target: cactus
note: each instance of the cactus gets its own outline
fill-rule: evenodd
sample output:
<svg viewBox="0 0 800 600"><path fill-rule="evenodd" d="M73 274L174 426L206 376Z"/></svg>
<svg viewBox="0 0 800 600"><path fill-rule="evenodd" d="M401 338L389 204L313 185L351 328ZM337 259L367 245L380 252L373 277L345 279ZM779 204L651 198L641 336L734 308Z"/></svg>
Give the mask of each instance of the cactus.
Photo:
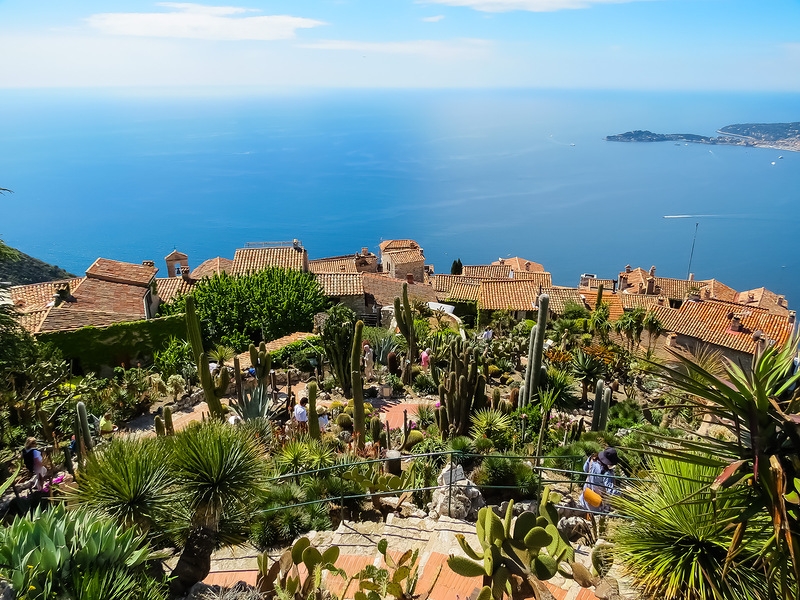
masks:
<svg viewBox="0 0 800 600"><path fill-rule="evenodd" d="M526 404L530 404L534 397L538 395L540 389L544 387L544 382L542 379L542 368L543 346L546 336L547 323L549 312L549 295L543 294L538 298L539 306L533 352L533 363L528 365L531 375L529 383L526 387L527 391Z"/></svg>
<svg viewBox="0 0 800 600"><path fill-rule="evenodd" d="M519 400L520 396L520 388L515 388L510 389L509 399L515 409L518 407Z"/></svg>
<svg viewBox="0 0 800 600"><path fill-rule="evenodd" d="M410 451L415 445L421 443L424 439L424 434L420 431L415 429L410 431L406 437L402 450Z"/></svg>
<svg viewBox="0 0 800 600"><path fill-rule="evenodd" d="M505 594L513 598L539 596L538 592L542 586L541 582L555 576L562 562L574 563L574 550L561 535L556 527L558 517L554 504L560 500L560 495L551 493L548 486L544 491L539 517L528 511L513 519L513 499L510 503L503 520L499 518L491 508L485 507L479 511L476 530L480 547L477 551L469 545L462 534L456 535L457 540L467 557L451 555L446 563L457 574L467 577L483 577L483 585L477 598L500 599ZM515 590L512 585L512 575L516 575L519 588Z"/></svg>
<svg viewBox="0 0 800 600"><path fill-rule="evenodd" d="M428 600L441 572L441 565L438 569L430 584L428 591L420 594L415 593L420 577L418 560L419 556L419 549L409 550L401 555L396 560L388 550L388 543L386 539L381 539L377 546L378 550L383 557L383 561L388 568L376 568L372 565L365 566L360 572L353 575L352 579L358 582L358 590L354 597L359 600L363 599L390 598L397 600L407 600L411 599ZM387 591L383 594L379 595L375 590L383 591Z"/></svg>
<svg viewBox="0 0 800 600"><path fill-rule="evenodd" d="M608 422L608 417L612 396L612 391L610 387L606 387L603 393L603 397L600 414L598 422L598 431L606 430Z"/></svg>
<svg viewBox="0 0 800 600"><path fill-rule="evenodd" d="M233 360L234 366L235 387L236 389L237 398L241 403L243 400L243 396L244 390L242 380L242 376L240 362L238 356L235 356Z"/></svg>
<svg viewBox="0 0 800 600"><path fill-rule="evenodd" d="M514 411L514 407L511 401L503 399L498 404L498 410L503 414L510 414Z"/></svg>
<svg viewBox="0 0 800 600"><path fill-rule="evenodd" d="M411 487L413 475L410 471L403 471L401 476L380 473L380 466L375 465L365 476L355 467L342 474L342 479L353 482L362 487L365 492L369 494L374 507L383 513L384 506L381 499L383 496L394 495L401 491ZM396 510L400 510L400 505L410 497L410 493L403 492Z"/></svg>
<svg viewBox="0 0 800 600"><path fill-rule="evenodd" d="M167 436L174 436L175 434L174 426L172 416L172 411L169 407L165 407L163 411L163 419L165 428L165 432Z"/></svg>
<svg viewBox="0 0 800 600"><path fill-rule="evenodd" d="M259 384L251 391L244 391L243 395L243 399L241 403L237 400L232 401L230 407L243 421L262 418L268 419L273 418L279 409L275 404L271 395L265 385Z"/></svg>
<svg viewBox="0 0 800 600"><path fill-rule="evenodd" d="M394 303L394 309L395 317L400 332L406 339L408 348L405 363L402 369L402 380L405 385L411 385L412 381L412 367L415 363L417 359L417 351L412 308L408 296L408 284L404 282L402 290L402 303L400 298L395 298Z"/></svg>
<svg viewBox="0 0 800 600"><path fill-rule="evenodd" d="M387 366L389 373L396 376L400 376L400 372L399 361L396 352L389 352L387 355Z"/></svg>
<svg viewBox="0 0 800 600"><path fill-rule="evenodd" d="M278 560L270 565L267 551L257 557L258 573L256 588L268 598L279 597L294 600L321 600L327 596L322 584L322 575L325 570L346 580L347 575L343 570L334 566L339 556L339 547L333 546L322 552L311 545L308 537L302 537L290 548L284 551ZM299 569L300 565L305 565L306 577L302 579ZM281 591L280 595L275 594L277 589Z"/></svg>
<svg viewBox="0 0 800 600"><path fill-rule="evenodd" d="M602 302L604 287L602 283L598 285L598 286L595 305L595 309L597 309L602 303Z"/></svg>
<svg viewBox="0 0 800 600"><path fill-rule="evenodd" d="M593 569L598 576L602 578L606 576L613 565L614 561L613 546L606 542L599 541L592 549L591 554L591 560Z"/></svg>
<svg viewBox="0 0 800 600"><path fill-rule="evenodd" d="M362 339L364 323L360 319L356 323L351 352L351 363L352 373L351 377L353 401L353 422L357 448L363 449L365 441L365 420L364 395L363 384L361 372L361 359L363 351Z"/></svg>
<svg viewBox="0 0 800 600"><path fill-rule="evenodd" d="M227 369L224 365L220 365L220 374L216 379L211 374L207 357L203 349L199 320L196 314L194 300L190 295L186 297L186 325L197 367L198 373L204 393L205 400L212 418L222 418L225 412L220 401L227 391L229 380L229 374Z"/></svg>
<svg viewBox="0 0 800 600"><path fill-rule="evenodd" d="M163 420L160 416L156 416L154 420L154 425L157 438L158 437L166 437L166 431L165 424Z"/></svg>
<svg viewBox="0 0 800 600"><path fill-rule="evenodd" d="M257 385L262 385L267 386L271 383L269 379L272 368L272 358L270 353L266 349L266 344L262 341L257 349L253 344L249 344L249 350L251 365L255 371L255 375L257 380Z"/></svg>
<svg viewBox="0 0 800 600"><path fill-rule="evenodd" d="M78 401L76 405L76 410L78 421L79 429L84 446L86 450L92 450L94 445L92 435L88 421L88 415L86 407L82 401Z"/></svg>
<svg viewBox="0 0 800 600"><path fill-rule="evenodd" d="M361 365L352 365L350 361L352 352L353 339L357 317L351 309L339 303L329 310L321 331L321 339L331 370L343 392L345 398L352 398L352 387L351 374L355 369L359 369Z"/></svg>
<svg viewBox="0 0 800 600"><path fill-rule="evenodd" d="M370 419L370 434L371 438L375 444L384 445L380 443L381 438L381 434L383 430L383 424L379 416L375 416Z"/></svg>
<svg viewBox="0 0 800 600"><path fill-rule="evenodd" d="M42 428L42 434L44 439L49 443L54 442L54 430L50 421L46 413L43 409L38 409L36 413Z"/></svg>
<svg viewBox="0 0 800 600"><path fill-rule="evenodd" d="M341 413L336 419L336 423L340 428L349 430L353 428L353 423L352 419L349 415L345 413Z"/></svg>
<svg viewBox="0 0 800 600"><path fill-rule="evenodd" d="M603 410L604 394L605 385L603 379L598 379L596 384L591 427L591 431L601 431L600 423Z"/></svg>
<svg viewBox="0 0 800 600"><path fill-rule="evenodd" d="M309 428L309 434L312 439L321 439L321 432L319 424L319 418L317 414L317 408L316 404L318 388L316 382L312 381L307 385L308 400Z"/></svg>
<svg viewBox="0 0 800 600"><path fill-rule="evenodd" d="M479 374L479 367L481 359L480 350L472 349L460 339L455 339L450 346L450 358L447 376L439 387L439 392L441 407L437 410L438 416L437 421L443 435L448 435L452 426L454 434L458 436L467 434L470 426L470 417L471 413L485 406L485 378L483 374Z"/></svg>
<svg viewBox="0 0 800 600"><path fill-rule="evenodd" d="M491 407L495 409L499 409L499 406L501 398L501 393L499 388L494 388L492 392Z"/></svg>

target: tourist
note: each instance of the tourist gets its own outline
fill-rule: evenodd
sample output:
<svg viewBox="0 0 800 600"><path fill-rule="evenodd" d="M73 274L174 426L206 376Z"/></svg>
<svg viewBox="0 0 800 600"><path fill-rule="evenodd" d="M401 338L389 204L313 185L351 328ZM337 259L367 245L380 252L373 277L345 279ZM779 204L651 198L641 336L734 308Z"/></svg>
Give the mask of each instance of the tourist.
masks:
<svg viewBox="0 0 800 600"><path fill-rule="evenodd" d="M609 496L615 494L613 469L619 462L616 448L609 446L598 454L591 455L584 463L583 470L588 475L579 500L579 504L582 508L594 512L608 512L609 508L607 501Z"/></svg>
<svg viewBox="0 0 800 600"><path fill-rule="evenodd" d="M103 416L100 421L99 429L101 437L110 437L114 433L118 431L118 427L113 423L111 413L107 411Z"/></svg>
<svg viewBox="0 0 800 600"><path fill-rule="evenodd" d="M307 410L308 398L302 398L299 404L295 405L293 413L295 421L297 422L297 430L301 433L308 433L308 412Z"/></svg>
<svg viewBox="0 0 800 600"><path fill-rule="evenodd" d="M22 455L24 465L31 474L36 477L35 490L43 490L45 478L48 470L44 467L41 453L37 448L37 441L35 437L28 437L26 441Z"/></svg>
<svg viewBox="0 0 800 600"><path fill-rule="evenodd" d="M321 406L317 408L319 427L321 432L325 432L329 424L328 410L324 407Z"/></svg>
<svg viewBox="0 0 800 600"><path fill-rule="evenodd" d="M429 367L431 348L427 348L420 354L420 360L423 371L427 371Z"/></svg>
<svg viewBox="0 0 800 600"><path fill-rule="evenodd" d="M363 361L365 381L369 381L373 377L374 357L374 353L369 344L368 343L364 345L364 350Z"/></svg>
<svg viewBox="0 0 800 600"><path fill-rule="evenodd" d="M493 330L488 326L486 326L484 331L481 336L483 340L486 344L490 343L493 337Z"/></svg>

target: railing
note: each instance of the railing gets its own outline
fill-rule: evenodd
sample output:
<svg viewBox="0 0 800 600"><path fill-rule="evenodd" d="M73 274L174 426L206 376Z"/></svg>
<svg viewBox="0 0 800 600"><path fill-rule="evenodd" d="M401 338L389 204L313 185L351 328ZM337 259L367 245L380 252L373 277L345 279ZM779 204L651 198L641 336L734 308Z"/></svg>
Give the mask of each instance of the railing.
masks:
<svg viewBox="0 0 800 600"><path fill-rule="evenodd" d="M243 248L273 248L296 247L294 246L300 247L302 246L302 242L296 239L291 241L273 241L251 242L246 242Z"/></svg>

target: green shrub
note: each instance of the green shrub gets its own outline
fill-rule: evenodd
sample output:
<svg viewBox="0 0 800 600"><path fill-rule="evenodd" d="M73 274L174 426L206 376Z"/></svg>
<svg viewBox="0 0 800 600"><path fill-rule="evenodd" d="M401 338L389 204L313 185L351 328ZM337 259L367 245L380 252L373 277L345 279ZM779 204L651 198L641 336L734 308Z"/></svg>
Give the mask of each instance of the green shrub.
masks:
<svg viewBox="0 0 800 600"><path fill-rule="evenodd" d="M426 373L422 372L417 374L413 381L412 388L416 393L423 395L432 394L436 394L436 386L431 376Z"/></svg>
<svg viewBox="0 0 800 600"><path fill-rule="evenodd" d="M484 458L480 466L472 472L471 479L481 490L482 495L487 499L516 498L529 498L534 496L538 483L538 479L531 466L521 459L512 458L497 454L491 454Z"/></svg>
<svg viewBox="0 0 800 600"><path fill-rule="evenodd" d="M390 374L387 377L386 381L392 388L392 395L403 395L405 392L405 388L400 377Z"/></svg>
<svg viewBox="0 0 800 600"><path fill-rule="evenodd" d="M609 410L609 418L607 426L608 431L614 433L619 429L630 429L642 423L643 417L641 408L637 402L625 399L625 401L614 404Z"/></svg>
<svg viewBox="0 0 800 600"><path fill-rule="evenodd" d="M336 379L332 376L327 376L322 382L320 387L327 393L331 393L337 386Z"/></svg>
<svg viewBox="0 0 800 600"><path fill-rule="evenodd" d="M430 404L419 404L413 414L413 419L421 430L427 430L429 426L434 424L436 420L434 409Z"/></svg>
<svg viewBox="0 0 800 600"><path fill-rule="evenodd" d="M339 415L336 420L336 423L340 428L348 430L352 430L353 424L352 417L345 412Z"/></svg>

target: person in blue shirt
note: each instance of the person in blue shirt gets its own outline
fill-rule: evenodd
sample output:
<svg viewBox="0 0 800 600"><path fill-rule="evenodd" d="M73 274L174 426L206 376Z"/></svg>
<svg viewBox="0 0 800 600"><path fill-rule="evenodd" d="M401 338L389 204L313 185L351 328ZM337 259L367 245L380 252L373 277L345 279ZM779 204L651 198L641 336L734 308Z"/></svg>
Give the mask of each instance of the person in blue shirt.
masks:
<svg viewBox="0 0 800 600"><path fill-rule="evenodd" d="M596 455L591 456L584 462L583 471L588 474L584 487L578 502L581 507L589 511L608 512L608 497L615 493L613 468L620 462L615 447L608 447Z"/></svg>
<svg viewBox="0 0 800 600"><path fill-rule="evenodd" d="M22 455L24 465L32 475L36 476L35 490L43 490L47 470L43 463L43 458L41 453L37 448L37 441L35 437L29 437L26 441Z"/></svg>

